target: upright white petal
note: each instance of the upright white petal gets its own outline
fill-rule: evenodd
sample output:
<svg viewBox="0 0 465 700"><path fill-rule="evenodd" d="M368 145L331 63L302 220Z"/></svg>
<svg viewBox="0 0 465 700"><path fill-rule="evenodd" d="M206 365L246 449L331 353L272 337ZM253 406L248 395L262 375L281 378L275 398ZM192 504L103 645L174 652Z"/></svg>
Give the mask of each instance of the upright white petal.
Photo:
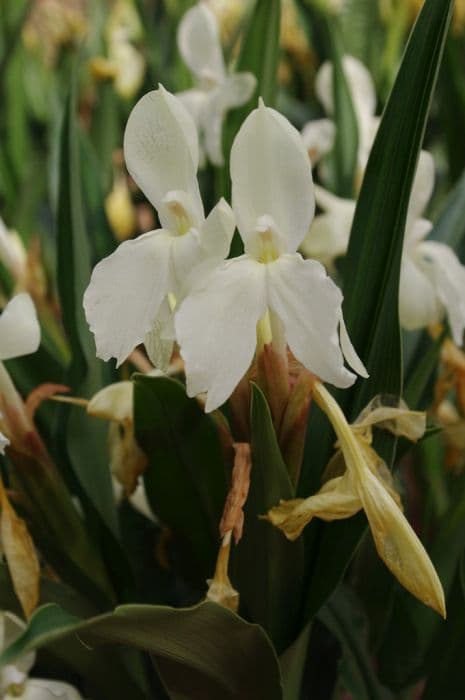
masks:
<svg viewBox="0 0 465 700"><path fill-rule="evenodd" d="M305 256L316 259L329 266L333 263L334 259L345 254L347 250L356 205L355 201L338 197L319 186L315 186L315 196L318 206L326 212L315 217L308 234L302 243L301 249Z"/></svg>
<svg viewBox="0 0 465 700"><path fill-rule="evenodd" d="M200 242L204 250L208 256L223 260L228 255L235 228L235 218L231 208L224 198L220 200L211 211L200 229Z"/></svg>
<svg viewBox="0 0 465 700"><path fill-rule="evenodd" d="M0 317L0 360L5 360L14 358L33 353L37 350L40 344L40 328L34 304L28 293L21 293L12 298L5 308Z"/></svg>
<svg viewBox="0 0 465 700"><path fill-rule="evenodd" d="M172 238L160 230L145 234L134 240L123 242L114 253L101 261L94 269L90 283L84 295L84 307L88 323L95 337L98 358L107 360L114 356L120 365L138 344L143 342L145 335L151 330L165 296L170 290L171 254Z"/></svg>
<svg viewBox="0 0 465 700"><path fill-rule="evenodd" d="M294 252L306 235L314 213L315 206L310 162L299 133L283 116L274 110L266 107L262 103L245 120L234 141L231 152L232 204L239 230L247 249L253 248L257 223L261 217L268 216L274 220L278 232L283 238L282 243L286 252Z"/></svg>
<svg viewBox="0 0 465 700"><path fill-rule="evenodd" d="M173 191L182 191L187 193L191 199L199 220L203 218L203 208L197 180L197 172L199 160L198 138L195 123L180 100L160 86L158 90L152 91L143 96L137 103L129 116L124 136L124 152L128 171L144 193L157 209L168 192Z"/></svg>
<svg viewBox="0 0 465 700"><path fill-rule="evenodd" d="M319 262L308 260L304 261L299 254L281 256L277 261L268 265L268 295L269 305L282 321L284 325L286 339L293 354L306 368L318 376L321 380L343 388L351 386L357 377L344 367L344 360L340 345L338 330L341 316L342 293L327 275L323 266Z"/></svg>
<svg viewBox="0 0 465 700"><path fill-rule="evenodd" d="M434 284L427 274L418 266L410 256L404 255L401 268L399 295L399 312L401 326L407 330L413 330L426 327L431 324L437 323L441 320L443 313L443 308L439 300Z"/></svg>
<svg viewBox="0 0 465 700"><path fill-rule="evenodd" d="M224 61L220 41L219 31L216 18L204 3L199 3L186 12L181 21L178 28L177 40L180 53L184 61L196 78L201 81L221 81L225 72Z"/></svg>
<svg viewBox="0 0 465 700"><path fill-rule="evenodd" d="M68 684L63 682L45 679L39 679L31 678L26 683L24 691L21 695L22 700L82 700L82 696L75 688Z"/></svg>
<svg viewBox="0 0 465 700"><path fill-rule="evenodd" d="M194 291L185 299L175 317L176 333L186 368L187 390L190 397L208 391L206 410L212 411L226 401L251 364L256 346L256 327L266 308L265 266L246 256L241 256L225 263L208 277L204 286Z"/></svg>
<svg viewBox="0 0 465 700"><path fill-rule="evenodd" d="M324 156L331 151L334 145L336 130L334 122L331 119L324 119L313 120L305 124L301 134L304 145L308 152L311 160L313 166Z"/></svg>
<svg viewBox="0 0 465 700"><path fill-rule="evenodd" d="M422 257L422 267L434 285L439 299L447 313L454 341L457 345L462 346L465 323L465 268L460 262L452 249L447 245L434 241L425 241L418 245L416 254Z"/></svg>

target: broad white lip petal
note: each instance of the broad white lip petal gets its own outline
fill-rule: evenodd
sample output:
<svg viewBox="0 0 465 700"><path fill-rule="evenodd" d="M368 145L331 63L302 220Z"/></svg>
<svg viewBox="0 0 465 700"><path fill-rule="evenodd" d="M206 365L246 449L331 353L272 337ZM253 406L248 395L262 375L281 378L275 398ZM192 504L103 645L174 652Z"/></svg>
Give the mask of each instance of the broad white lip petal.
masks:
<svg viewBox="0 0 465 700"><path fill-rule="evenodd" d="M428 275L408 256L404 256L402 261L399 292L399 312L401 325L407 330L415 330L439 322L443 314L443 308L439 300L434 284Z"/></svg>
<svg viewBox="0 0 465 700"><path fill-rule="evenodd" d="M149 92L140 99L132 110L127 123L124 136L124 151L128 172L157 210L167 192L180 190L188 194L199 219L203 219L203 208L197 180L197 172L199 160L198 138L195 123L180 100L160 86L158 90Z"/></svg>
<svg viewBox="0 0 465 700"><path fill-rule="evenodd" d="M329 119L319 119L308 122L304 127L301 134L304 145L308 152L311 160L312 165L315 165L320 159L331 151L334 145L336 130L334 122Z"/></svg>
<svg viewBox="0 0 465 700"><path fill-rule="evenodd" d="M20 293L10 300L0 317L0 361L11 359L36 352L40 344L40 328L34 304L29 294L25 293Z"/></svg>
<svg viewBox="0 0 465 700"><path fill-rule="evenodd" d="M143 342L145 336L151 329L166 294L170 292L171 248L172 237L160 230L147 233L135 239L122 243L113 254L102 260L94 269L90 283L84 295L84 307L88 323L95 337L98 358L105 360L115 357L119 366L137 345Z"/></svg>
<svg viewBox="0 0 465 700"><path fill-rule="evenodd" d="M82 697L76 689L70 685L63 682L45 679L30 678L26 682L25 690L21 695L22 700L82 700Z"/></svg>
<svg viewBox="0 0 465 700"><path fill-rule="evenodd" d="M357 481L357 489L365 512L367 516L378 553L388 567L403 586L415 596L435 609L444 616L445 612L444 593L436 572L423 546L400 509L381 482L366 468L363 479Z"/></svg>
<svg viewBox="0 0 465 700"><path fill-rule="evenodd" d="M296 359L323 381L342 388L350 387L356 379L356 375L348 371L344 366L344 360L340 345L338 330L341 316L342 293L327 275L323 266L318 262L310 260L303 260L299 254L281 256L278 260L266 266L268 274L268 297L270 306L283 322L287 342Z"/></svg>
<svg viewBox="0 0 465 700"><path fill-rule="evenodd" d="M465 268L460 262L452 249L447 245L434 241L424 241L417 246L416 252L423 260L422 268L428 275L435 286L438 298L443 305L447 313L454 341L460 347L463 343L463 336L465 325Z"/></svg>
<svg viewBox="0 0 465 700"><path fill-rule="evenodd" d="M421 217L427 206L433 193L435 176L434 164L434 160L432 156L429 152L422 150L420 154L417 168L413 183L409 204L406 229L407 237L411 233L413 225Z"/></svg>
<svg viewBox="0 0 465 700"><path fill-rule="evenodd" d="M224 61L220 41L219 31L216 18L204 3L199 3L186 12L179 25L177 37L178 47L183 60L199 81L221 81L225 73Z"/></svg>
<svg viewBox="0 0 465 700"><path fill-rule="evenodd" d="M284 117L274 110L266 107L261 102L259 108L253 110L242 125L234 141L231 152L232 204L240 234L244 241L246 250L252 249L256 240L256 224L263 215L272 217L279 233L285 240L287 252L294 252L305 237L314 214L315 206L310 162L299 133Z"/></svg>
<svg viewBox="0 0 465 700"><path fill-rule="evenodd" d="M209 275L203 287L195 290L183 301L175 317L176 333L186 368L188 396L195 396L203 392L208 391L206 411L212 411L226 401L251 364L256 349L256 326L266 309L265 266L246 256L241 256L225 263Z"/></svg>

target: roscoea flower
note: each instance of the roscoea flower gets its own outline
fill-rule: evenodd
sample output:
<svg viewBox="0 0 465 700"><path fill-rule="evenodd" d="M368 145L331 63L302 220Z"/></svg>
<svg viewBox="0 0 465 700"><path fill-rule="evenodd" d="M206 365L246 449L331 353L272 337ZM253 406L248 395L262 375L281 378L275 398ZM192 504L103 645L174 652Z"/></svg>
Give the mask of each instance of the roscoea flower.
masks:
<svg viewBox="0 0 465 700"><path fill-rule="evenodd" d="M28 652L17 658L13 663L6 664L0 671L0 689L1 697L5 699L19 697L25 700L81 700L81 696L75 688L64 682L52 680L35 678L29 678L29 673L34 665L36 656L35 652ZM25 623L15 615L9 612L0 612L0 652L8 647L22 634L26 627Z"/></svg>
<svg viewBox="0 0 465 700"><path fill-rule="evenodd" d="M228 398L251 364L257 345L257 329L261 345L271 342L284 354L286 342L297 360L325 381L340 387L349 387L357 377L344 367L344 355L358 374L367 375L350 342L342 317L342 294L318 262L303 259L296 251L307 231L314 212L311 166L299 134L283 116L260 101L260 106L247 117L234 142L231 155L232 200L238 226L245 248L245 254L222 264L191 292L181 305L175 319L177 337L186 366L187 392L191 396L207 391L206 411L212 411Z"/></svg>
<svg viewBox="0 0 465 700"><path fill-rule="evenodd" d="M244 72L228 75L225 65L221 46L218 25L215 16L204 3L200 3L187 11L180 23L178 31L178 46L182 57L196 81L196 87L177 94L194 118L200 137L202 161L204 152L213 165L221 166L224 161L222 150L222 127L225 116L229 110L244 105L251 97L256 85L256 78L252 73Z"/></svg>
<svg viewBox="0 0 465 700"><path fill-rule="evenodd" d="M95 337L98 356L105 360L115 357L119 366L137 345L143 342L154 365L162 368L168 364L173 343L172 312L188 290L196 275L196 270L223 260L228 253L234 228L234 217L228 204L222 199L205 218L197 177L199 156L198 139L195 124L180 100L161 87L140 99L130 114L124 137L124 152L129 173L157 210L162 228L145 234L133 240L123 242L115 251L96 266L84 297L86 317Z"/></svg>
<svg viewBox="0 0 465 700"><path fill-rule="evenodd" d="M358 131L358 166L360 173L364 171L377 129L380 121L375 115L377 100L373 80L367 68L357 59L349 55L345 55L342 60L342 66L349 88L357 121ZM316 120L307 123L303 128L302 138L314 164L333 149L336 130L332 118L335 110L333 88L333 65L329 62L325 62L319 70L316 77L315 88L316 94L329 118Z"/></svg>
<svg viewBox="0 0 465 700"><path fill-rule="evenodd" d="M445 601L442 586L426 551L402 512L401 504L390 473L386 465L372 447L372 426L377 425L414 441L423 435L426 425L425 414L409 411L405 405L389 406L370 404L353 426L349 425L336 401L320 382L315 382L312 390L313 398L329 418L337 436L339 452L328 466L328 479L317 493L308 498L283 501L269 511L268 518L275 526L279 527L290 540L295 540L314 517L329 521L347 518L364 509L379 556L403 586L423 602L445 616Z"/></svg>

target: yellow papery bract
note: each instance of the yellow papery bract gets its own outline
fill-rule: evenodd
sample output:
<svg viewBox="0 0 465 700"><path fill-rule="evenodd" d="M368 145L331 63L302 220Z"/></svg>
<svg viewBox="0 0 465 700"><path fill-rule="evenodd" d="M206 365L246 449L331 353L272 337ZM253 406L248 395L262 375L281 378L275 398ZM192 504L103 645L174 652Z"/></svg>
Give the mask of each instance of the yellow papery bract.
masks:
<svg viewBox="0 0 465 700"><path fill-rule="evenodd" d="M403 400L397 400L398 405L386 405L393 400L393 397L379 395L374 398L366 407L355 422L353 429L355 430L367 428L375 425L380 428L388 430L395 435L404 437L413 442L415 442L423 436L426 428L426 413L419 411L411 411Z"/></svg>
<svg viewBox="0 0 465 700"><path fill-rule="evenodd" d="M426 551L417 536L394 500L380 482L368 471L364 479L357 484L361 501L369 523L378 554L401 584L420 600L434 609L445 618L446 615L444 593L439 579L432 563Z"/></svg>

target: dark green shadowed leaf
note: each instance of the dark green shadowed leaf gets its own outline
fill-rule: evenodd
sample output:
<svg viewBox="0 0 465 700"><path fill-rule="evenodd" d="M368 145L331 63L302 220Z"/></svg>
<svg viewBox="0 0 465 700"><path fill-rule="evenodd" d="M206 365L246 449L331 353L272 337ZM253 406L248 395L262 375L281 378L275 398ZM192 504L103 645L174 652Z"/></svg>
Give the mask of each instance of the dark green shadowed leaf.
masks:
<svg viewBox="0 0 465 700"><path fill-rule="evenodd" d="M263 626L272 639L278 651L283 651L297 636L301 628L300 608L302 599L304 553L302 541L289 542L279 530L266 521L259 518L282 499L291 499L295 496L277 441L268 404L260 388L252 385L251 434L252 464L250 491L244 509L245 519L243 536L235 552L233 582L240 592L242 607L249 618Z"/></svg>
<svg viewBox="0 0 465 700"><path fill-rule="evenodd" d="M191 574L201 581L212 574L219 544L219 524L227 492L224 459L216 426L212 418L205 414L197 401L186 396L185 389L180 382L166 377L151 377L135 375L134 419L136 439L148 457L149 463L144 478L148 500L154 512L187 544L193 569Z"/></svg>
<svg viewBox="0 0 465 700"><path fill-rule="evenodd" d="M369 159L356 210L345 267L344 313L350 337L370 373L369 380L359 379L352 390L337 391L337 397L350 420L354 420L366 404L376 395L385 393L402 395L401 341L398 314L398 294L403 238L410 193L429 108L451 15L452 0L426 0L411 35ZM348 521L325 524L316 522L311 524L306 535L308 546L313 552L312 569L315 573L310 582L308 615L314 613L342 577L365 527L364 517L358 516ZM318 479L331 453L333 432L317 411L309 424L307 457L299 492L308 496L307 484ZM394 455L394 440L386 441L378 449L389 463Z"/></svg>
<svg viewBox="0 0 465 700"><path fill-rule="evenodd" d="M128 605L117 608L114 612L84 621L69 614L55 605L44 606L33 615L25 632L0 656L0 664L8 663L26 652L68 637L77 635L83 643L92 646L120 644L149 652L158 660L160 670L167 663L167 673L164 679L169 691L173 690L175 697L185 696L191 700L204 700L211 697L217 700L281 700L282 692L279 665L271 644L261 628L246 622L228 610L213 603L206 602L192 608L177 609L161 606Z"/></svg>
<svg viewBox="0 0 465 700"><path fill-rule="evenodd" d="M465 240L465 170L446 200L439 216L435 223L430 238L449 245L460 254L465 251L464 238Z"/></svg>

